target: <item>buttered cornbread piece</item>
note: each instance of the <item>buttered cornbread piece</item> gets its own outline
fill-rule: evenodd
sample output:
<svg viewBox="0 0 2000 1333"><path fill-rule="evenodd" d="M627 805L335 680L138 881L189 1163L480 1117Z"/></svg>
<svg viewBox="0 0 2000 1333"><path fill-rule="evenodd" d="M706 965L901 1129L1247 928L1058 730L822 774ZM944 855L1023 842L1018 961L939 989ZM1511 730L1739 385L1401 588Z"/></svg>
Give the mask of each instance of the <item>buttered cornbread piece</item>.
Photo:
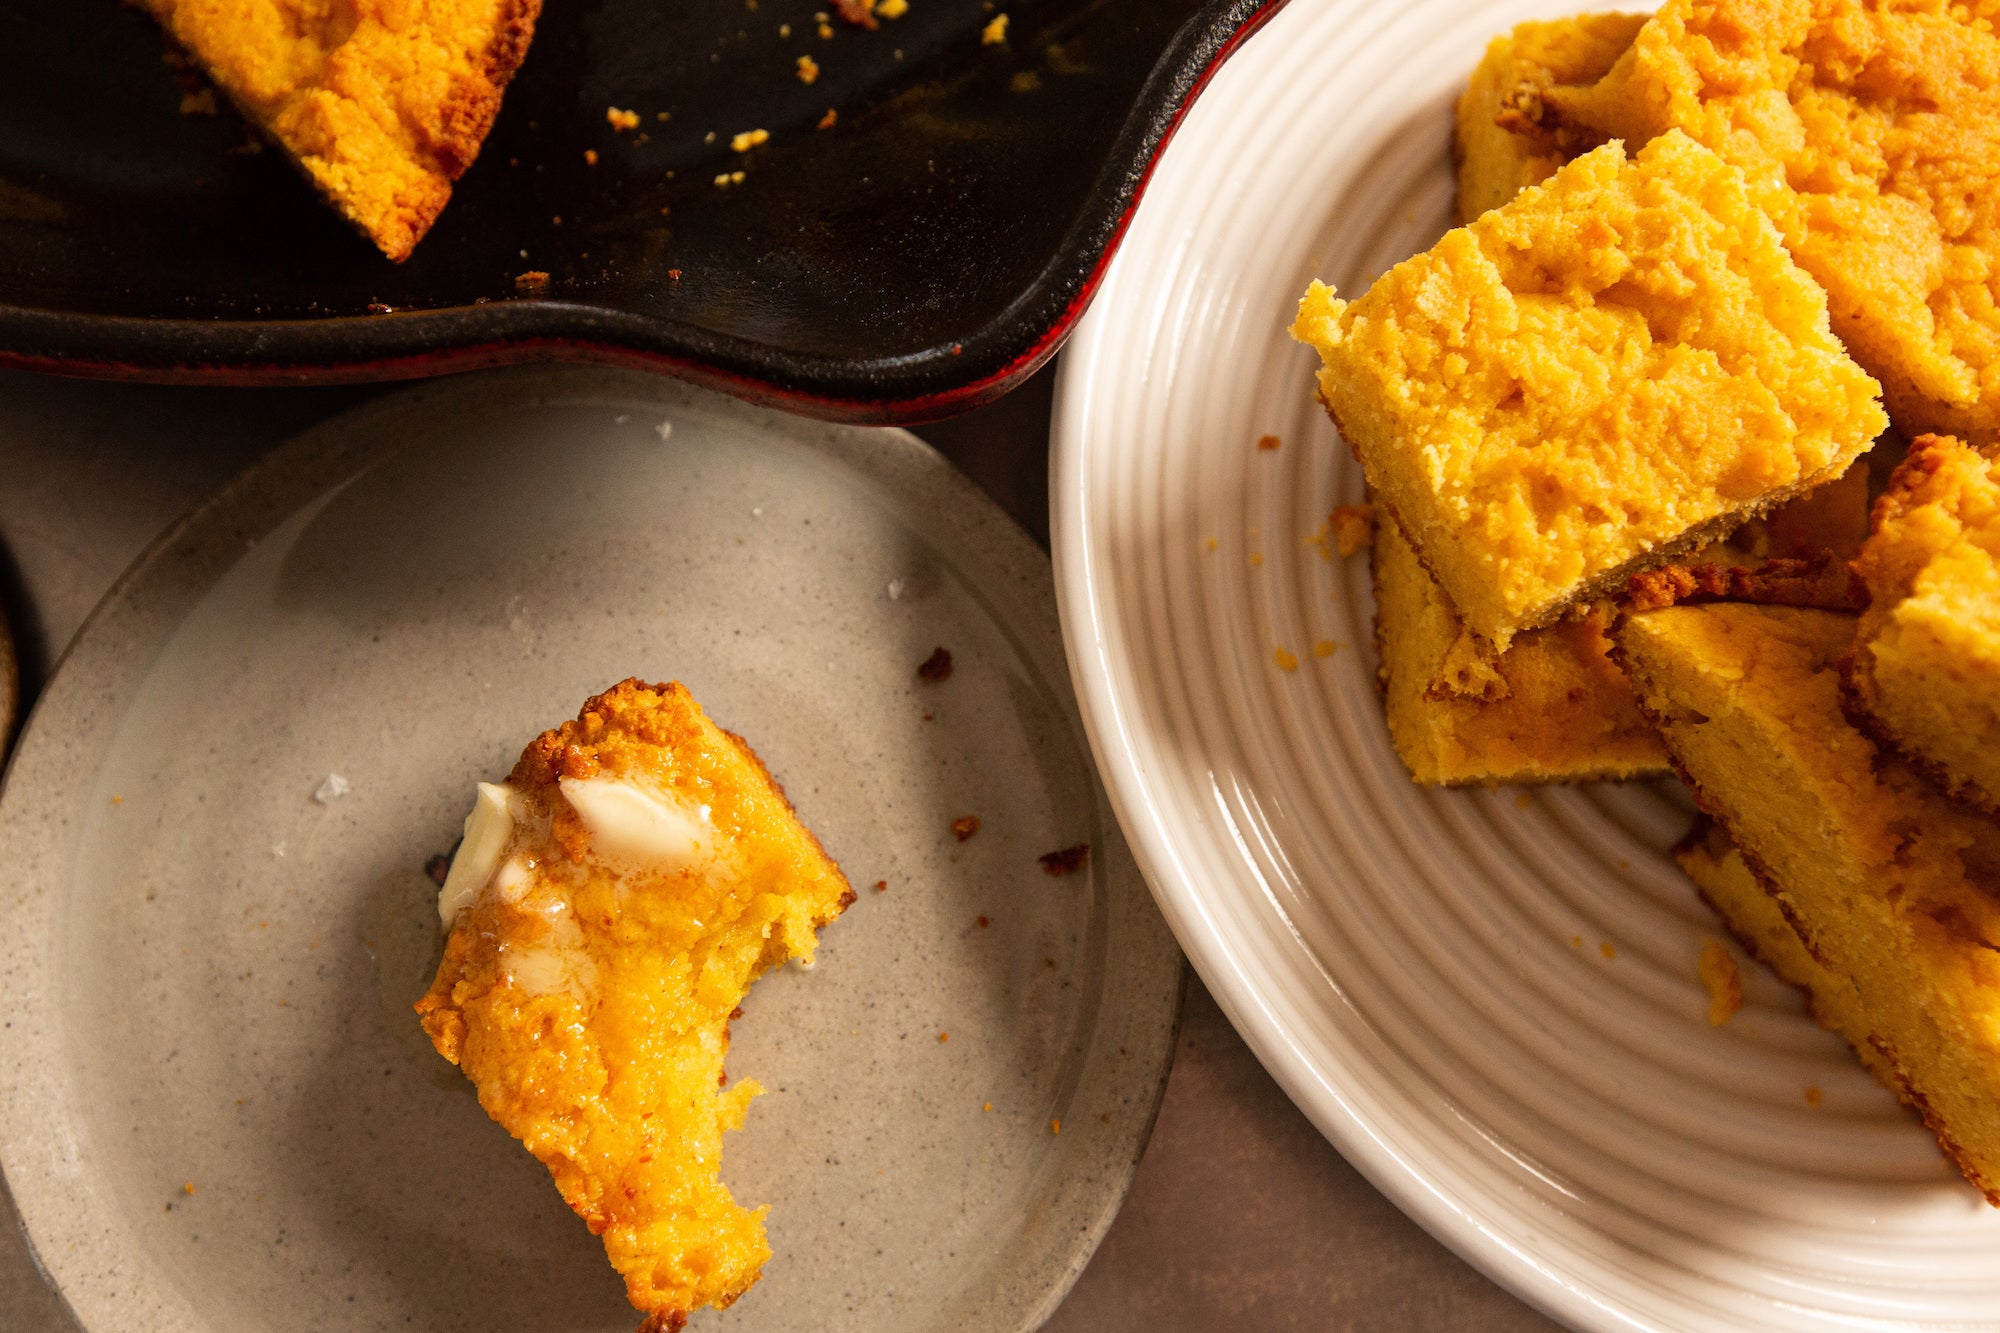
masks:
<svg viewBox="0 0 2000 1333"><path fill-rule="evenodd" d="M1379 526L1372 552L1380 680L1391 739L1415 781L1431 786L1485 782L1533 783L1655 776L1668 772L1665 752L1651 724L1641 714L1622 672L1609 660L1605 612L1600 606L1551 626L1521 633L1504 653L1493 655L1468 636L1451 606L1391 521Z"/></svg>
<svg viewBox="0 0 2000 1333"><path fill-rule="evenodd" d="M1949 437L1925 436L1916 441L1875 507L1872 532L1855 566L1869 597L1853 650L1844 667L1850 715L1872 736L1905 757L1947 791L2000 814L2000 461Z"/></svg>
<svg viewBox="0 0 2000 1333"><path fill-rule="evenodd" d="M1320 353L1319 391L1377 494L1466 626L1496 647L1622 585L1629 573L1721 536L1745 520L1843 471L1886 425L1872 381L1830 335L1822 292L1788 260L1770 223L1747 199L1740 174L1684 136L1667 134L1629 161L1618 143L1605 144L1387 273L1352 304L1316 281L1302 301L1293 333Z"/></svg>
<svg viewBox="0 0 2000 1333"><path fill-rule="evenodd" d="M729 1305L755 1282L769 1253L759 1210L741 1207L718 1177L722 1134L738 1126L759 1085L748 1079L722 1090L730 1018L753 980L787 958L810 962L818 930L853 901L848 885L746 743L717 727L681 685L648 686L629 679L587 702L576 719L533 740L504 785L484 783L439 900L450 933L434 983L416 1007L436 1048L475 1083L482 1107L548 1167L566 1202L600 1237L648 1331L675 1329L695 1307Z"/></svg>
<svg viewBox="0 0 2000 1333"><path fill-rule="evenodd" d="M1719 822L1795 930L1805 951L1832 980L1822 1015L1851 1036L1862 1033L1894 1087L1921 1113L1948 1154L1991 1201L2000 1202L2000 825L1939 794L1905 766L1886 758L1841 715L1837 662L1854 641L1855 615L1823 610L1722 604L1672 607L1624 617L1613 629L1618 656L1703 810Z"/></svg>
<svg viewBox="0 0 2000 1333"><path fill-rule="evenodd" d="M504 88L528 51L541 0L138 0L201 65L244 114L290 156L332 204L394 262L406 259L450 199L452 183L471 165L497 113Z"/></svg>
<svg viewBox="0 0 2000 1333"><path fill-rule="evenodd" d="M1589 86L1608 72L1647 19L1645 14L1589 14L1549 21L1528 20L1492 41L1457 103L1455 119L1459 221L1469 221L1513 198L1523 188L1542 183L1572 157L1597 145L1602 138L1542 115L1545 95L1556 86Z"/></svg>
<svg viewBox="0 0 2000 1333"><path fill-rule="evenodd" d="M1994 6L1924 0L1669 0L1637 36L1631 49L1596 86L1551 88L1543 104L1556 121L1637 143L1674 129L1687 133L1745 171L1753 197L1776 221L1795 260L1827 289L1835 331L1860 363L1881 380L1891 415L1908 435L1950 432L1981 442L2000 437L2000 45Z"/></svg>

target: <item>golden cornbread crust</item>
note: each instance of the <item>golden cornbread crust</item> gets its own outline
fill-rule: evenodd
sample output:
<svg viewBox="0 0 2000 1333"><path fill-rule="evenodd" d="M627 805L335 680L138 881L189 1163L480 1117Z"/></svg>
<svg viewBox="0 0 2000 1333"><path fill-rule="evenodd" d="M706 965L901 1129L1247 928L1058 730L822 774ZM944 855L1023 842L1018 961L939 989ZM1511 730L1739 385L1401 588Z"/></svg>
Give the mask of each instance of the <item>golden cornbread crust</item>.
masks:
<svg viewBox="0 0 2000 1333"><path fill-rule="evenodd" d="M1892 416L1907 433L1951 432L1982 442L2000 435L2000 41L1991 11L1937 0L1670 0L1638 34L1628 52L1597 85L1551 87L1543 103L1558 122L1637 143L1673 129L1688 134L1746 171L1753 196L1777 223L1793 256L1828 291L1834 328L1860 363L1881 379Z"/></svg>
<svg viewBox="0 0 2000 1333"><path fill-rule="evenodd" d="M1870 537L1853 565L1868 600L1852 652L1841 662L1844 706L1852 723L1956 798L2000 815L2000 461L1951 437L1925 436L1915 441L1875 505Z"/></svg>
<svg viewBox="0 0 2000 1333"><path fill-rule="evenodd" d="M810 961L817 931L854 900L846 881L745 742L715 725L679 684L647 685L632 678L589 700L576 717L528 744L509 777L515 824L505 863L453 923L435 981L416 1008L436 1048L475 1083L482 1107L547 1166L565 1200L598 1236L652 1333L678 1329L693 1308L727 1306L755 1282L770 1252L759 1210L739 1206L719 1177L722 1135L739 1126L759 1086L747 1078L725 1088L729 1026L749 985L768 968L793 958ZM708 847L686 863L635 862L604 852L563 784L604 778L700 815Z"/></svg>
<svg viewBox="0 0 2000 1333"><path fill-rule="evenodd" d="M1938 1135L1940 1145L1990 1201L2000 1204L2000 942L2000 826L1938 796L1927 784L1878 751L1841 717L1836 662L1852 641L1855 616L1822 610L1721 604L1675 607L1621 617L1612 630L1618 656L1701 808L1721 824L1827 978L1815 993L1819 1011L1863 1049Z"/></svg>
<svg viewBox="0 0 2000 1333"><path fill-rule="evenodd" d="M339 211L396 263L406 259L450 199L451 186L474 161L499 109L504 89L529 49L541 0L229 0L138 0L203 67L250 121L282 149Z"/></svg>
<svg viewBox="0 0 2000 1333"><path fill-rule="evenodd" d="M1621 602L1636 612L1683 603L1729 601L1838 610L1859 610L1864 599L1859 580L1846 565L1829 552L1806 558L1779 557L1751 566L1708 563L1697 565L1673 565L1632 575Z"/></svg>
<svg viewBox="0 0 2000 1333"><path fill-rule="evenodd" d="M1301 302L1293 335L1320 353L1319 394L1360 460L1369 483L1470 630L1502 650L1514 633L1552 623L1573 607L1620 591L1631 574L1723 536L1744 521L1843 473L1885 426L1873 383L1831 336L1823 292L1787 257L1769 220L1748 199L1740 173L1682 135L1666 134L1628 161L1617 142L1595 150L1387 273L1351 304L1315 282Z"/></svg>
<svg viewBox="0 0 2000 1333"><path fill-rule="evenodd" d="M1370 562L1376 601L1375 636L1387 724L1398 754L1419 784L1451 786L1479 783L1557 783L1653 776L1667 772L1665 750L1639 710L1623 675L1609 660L1603 608L1518 636L1505 654L1472 656L1472 640L1393 522L1379 524Z"/></svg>
<svg viewBox="0 0 2000 1333"><path fill-rule="evenodd" d="M1458 184L1456 207L1461 224L1511 200L1522 189L1543 182L1571 158L1598 145L1603 137L1544 115L1543 99L1553 86L1592 84L1610 70L1649 16L1642 14L1590 14L1548 21L1526 21L1492 41L1456 104L1454 145Z"/></svg>

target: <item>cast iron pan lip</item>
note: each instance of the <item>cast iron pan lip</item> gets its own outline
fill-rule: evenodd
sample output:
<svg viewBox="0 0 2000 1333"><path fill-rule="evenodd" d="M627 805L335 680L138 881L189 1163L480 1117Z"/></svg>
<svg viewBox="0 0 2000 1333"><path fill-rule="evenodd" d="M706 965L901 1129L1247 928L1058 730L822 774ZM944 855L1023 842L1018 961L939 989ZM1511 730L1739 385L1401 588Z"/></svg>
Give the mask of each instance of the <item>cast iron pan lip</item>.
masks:
<svg viewBox="0 0 2000 1333"><path fill-rule="evenodd" d="M802 415L862 424L909 424L950 416L998 398L1045 363L1060 346L1096 289L1162 152L1194 99L1226 58L1288 0L1231 0L1189 20L1154 65L1091 188L1081 213L1036 279L1000 314L954 343L899 356L864 359L821 357L723 335L653 315L577 300L516 299L436 310L308 320L218 321L94 315L0 304L0 366L69 376L160 383L250 386L344 384L422 378L518 362L580 360L656 371Z"/></svg>

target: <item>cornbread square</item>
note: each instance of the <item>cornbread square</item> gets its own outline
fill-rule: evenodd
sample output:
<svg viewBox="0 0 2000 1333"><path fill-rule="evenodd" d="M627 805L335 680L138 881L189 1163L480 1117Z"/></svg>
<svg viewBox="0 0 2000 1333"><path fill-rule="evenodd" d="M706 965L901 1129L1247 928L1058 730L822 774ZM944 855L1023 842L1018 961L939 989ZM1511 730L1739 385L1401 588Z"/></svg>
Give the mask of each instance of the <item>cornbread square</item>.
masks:
<svg viewBox="0 0 2000 1333"><path fill-rule="evenodd" d="M328 200L393 262L405 260L448 202L454 181L472 164L496 115L504 88L528 51L541 0L140 0L252 122L293 160Z"/></svg>
<svg viewBox="0 0 2000 1333"><path fill-rule="evenodd" d="M1853 983L1819 964L1786 916L1779 899L1766 890L1721 826L1701 815L1687 837L1673 849L1673 857L1706 902L1742 946L1780 978L1803 991L1815 1021L1849 1041L1865 1066L1891 1091L1904 1096L1893 1073L1872 1043L1872 1033Z"/></svg>
<svg viewBox="0 0 2000 1333"><path fill-rule="evenodd" d="M1605 609L1594 605L1584 615L1519 635L1507 651L1494 657L1467 636L1450 604L1391 521L1379 524L1372 555L1379 675L1391 739L1415 781L1427 785L1560 782L1653 776L1668 772L1665 751L1650 723L1641 715L1623 674L1609 659Z"/></svg>
<svg viewBox="0 0 2000 1333"><path fill-rule="evenodd" d="M1547 90L1557 86L1588 86L1608 72L1649 17L1642 14L1588 14L1551 21L1526 21L1491 42L1454 108L1459 220L1463 223L1509 201L1523 188L1542 183L1572 157L1601 143L1602 138L1542 116Z"/></svg>
<svg viewBox="0 0 2000 1333"><path fill-rule="evenodd" d="M1823 294L1787 257L1769 220L1749 202L1739 173L1681 134L1666 134L1628 162L1620 144L1608 143L1388 272L1352 304L1315 281L1301 303L1293 335L1320 353L1319 392L1373 488L1470 630L1503 651L1513 636L1622 587L1629 573L1721 536L1750 517L1842 472L1885 426L1874 384L1830 334Z"/></svg>
<svg viewBox="0 0 2000 1333"><path fill-rule="evenodd" d="M678 1328L697 1306L726 1307L755 1282L770 1252L759 1211L740 1206L719 1178L722 1133L739 1126L758 1085L748 1079L722 1090L730 1023L749 985L769 967L793 958L810 963L818 931L854 899L847 883L745 742L713 724L682 686L625 681L585 703L577 718L531 741L505 784L483 784L439 899L449 933L434 983L416 1007L437 1050L474 1081L482 1107L548 1167L565 1201L602 1241L649 1333Z"/></svg>
<svg viewBox="0 0 2000 1333"><path fill-rule="evenodd" d="M1554 122L1636 143L1679 129L1746 172L1753 197L1776 221L1795 260L1827 289L1834 329L1858 361L1881 380L1891 415L1907 434L1954 433L1981 443L2000 435L2000 44L1993 5L1951 5L1938 0L1669 0L1637 36L1631 49L1596 86L1551 88L1543 102Z"/></svg>
<svg viewBox="0 0 2000 1333"><path fill-rule="evenodd" d="M1853 650L1843 665L1850 716L1867 732L1954 795L2000 814L2000 461L1949 437L1925 436L1915 442L1874 509L1873 530L1855 566L1868 598Z"/></svg>
<svg viewBox="0 0 2000 1333"><path fill-rule="evenodd" d="M1842 716L1837 662L1853 642L1856 617L1844 612L1734 604L1672 607L1624 617L1612 629L1617 655L1701 808L1721 824L1820 968L1853 993L1821 1008L1881 1057L1878 1067L1937 1134L1942 1147L1989 1200L2000 1204L2000 825L1941 795L1906 767L1883 756Z"/></svg>

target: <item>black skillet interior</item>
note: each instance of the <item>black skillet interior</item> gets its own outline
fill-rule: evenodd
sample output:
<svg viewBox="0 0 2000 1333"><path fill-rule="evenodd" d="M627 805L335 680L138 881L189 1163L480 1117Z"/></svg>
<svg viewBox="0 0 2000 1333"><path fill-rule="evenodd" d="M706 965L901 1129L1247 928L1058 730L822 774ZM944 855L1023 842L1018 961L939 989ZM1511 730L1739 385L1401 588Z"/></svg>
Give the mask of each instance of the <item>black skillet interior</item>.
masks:
<svg viewBox="0 0 2000 1333"><path fill-rule="evenodd" d="M1276 6L1269 0L912 0L906 14L868 31L816 17L818 0L546 0L535 41L482 153L411 260L392 266L325 208L275 151L245 152L252 138L234 114L181 114L182 85L148 16L109 0L12 0L0 9L0 360L71 372L252 382L390 378L549 354L649 363L821 416L906 421L969 407L1002 391L1050 353L1080 306L1183 105L1230 46ZM522 295L515 277L532 269L551 275L545 293ZM611 106L638 113L638 129L619 132L606 119ZM981 34L1004 11L1006 41L989 45ZM731 139L757 129L769 141L737 152ZM814 83L799 78L800 55L818 65Z"/></svg>

